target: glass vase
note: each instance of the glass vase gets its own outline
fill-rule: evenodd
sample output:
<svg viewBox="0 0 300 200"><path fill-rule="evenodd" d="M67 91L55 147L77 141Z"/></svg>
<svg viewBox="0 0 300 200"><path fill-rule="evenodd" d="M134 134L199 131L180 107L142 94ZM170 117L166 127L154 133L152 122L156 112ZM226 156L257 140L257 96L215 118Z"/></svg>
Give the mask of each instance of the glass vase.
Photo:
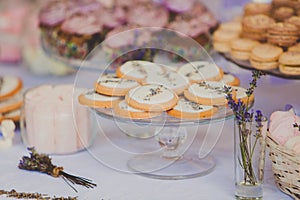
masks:
<svg viewBox="0 0 300 200"><path fill-rule="evenodd" d="M234 154L235 176L235 195L236 199L250 200L255 199L263 199L263 178L264 174L265 154L265 139L267 124L267 119L258 124L254 121L242 121L234 120Z"/></svg>

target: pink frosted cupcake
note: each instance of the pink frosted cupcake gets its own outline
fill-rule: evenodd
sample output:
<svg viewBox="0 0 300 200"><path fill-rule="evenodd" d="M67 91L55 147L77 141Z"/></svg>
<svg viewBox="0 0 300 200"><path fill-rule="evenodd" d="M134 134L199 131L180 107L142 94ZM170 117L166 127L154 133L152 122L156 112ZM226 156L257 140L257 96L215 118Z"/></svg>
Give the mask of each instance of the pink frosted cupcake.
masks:
<svg viewBox="0 0 300 200"><path fill-rule="evenodd" d="M114 68L123 63L129 60L143 60L152 61L155 53L153 49L149 48L145 48L145 46L151 47L152 38L152 34L151 30L147 29L143 29L136 25L124 25L114 29L107 34L105 40L103 44L103 49L105 52L108 61L112 62L111 67Z"/></svg>
<svg viewBox="0 0 300 200"><path fill-rule="evenodd" d="M56 43L55 39L59 30L60 26L67 17L68 5L69 4L65 1L52 1L40 10L39 17L39 27L41 28L42 36L50 45L54 45Z"/></svg>
<svg viewBox="0 0 300 200"><path fill-rule="evenodd" d="M108 30L110 30L117 27L121 26L126 23L127 19L126 18L126 13L125 9L119 6L114 6L110 8L104 8L101 14L101 20L103 23L104 27Z"/></svg>
<svg viewBox="0 0 300 200"><path fill-rule="evenodd" d="M164 27L168 24L169 14L166 8L161 6L154 3L139 3L134 6L130 7L128 13L128 24L132 24L137 25L143 27Z"/></svg>
<svg viewBox="0 0 300 200"><path fill-rule="evenodd" d="M102 22L97 19L95 15L89 15L77 14L65 20L61 26L60 30L57 37L55 46L61 56L67 57L78 58L85 58L92 49L103 40L101 33L103 27Z"/></svg>

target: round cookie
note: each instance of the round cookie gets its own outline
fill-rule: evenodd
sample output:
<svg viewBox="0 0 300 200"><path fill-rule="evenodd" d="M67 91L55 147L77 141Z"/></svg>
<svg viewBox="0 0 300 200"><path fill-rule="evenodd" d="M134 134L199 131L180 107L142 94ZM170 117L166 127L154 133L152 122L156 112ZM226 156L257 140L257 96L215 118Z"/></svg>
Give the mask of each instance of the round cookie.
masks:
<svg viewBox="0 0 300 200"><path fill-rule="evenodd" d="M177 94L180 94L188 87L189 83L188 79L185 78L185 77L174 71L166 71L162 74L149 74L147 78L146 77L142 84L159 84L163 85L168 88L172 90Z"/></svg>
<svg viewBox="0 0 300 200"><path fill-rule="evenodd" d="M270 15L271 9L271 4L263 3L253 2L249 2L251 3L247 3L244 7L244 14L245 16L249 15L253 15L260 14Z"/></svg>
<svg viewBox="0 0 300 200"><path fill-rule="evenodd" d="M21 121L20 120L21 110L19 109L15 110L13 110L9 112L3 114L3 119L11 120L15 122ZM1 122L1 118L0 120Z"/></svg>
<svg viewBox="0 0 300 200"><path fill-rule="evenodd" d="M191 83L197 83L205 81L217 81L221 80L223 76L223 72L221 68L219 68L216 64L205 61L194 61L196 62L191 62L186 64L182 66L178 69L178 73L183 76L187 78L190 82Z"/></svg>
<svg viewBox="0 0 300 200"><path fill-rule="evenodd" d="M279 58L279 63L285 65L292 66L290 67L295 66L296 66L300 67L300 52L286 52L282 54Z"/></svg>
<svg viewBox="0 0 300 200"><path fill-rule="evenodd" d="M285 22L279 22L271 25L270 26L268 30L268 34L271 35L283 35L297 36L299 35L297 26L293 24Z"/></svg>
<svg viewBox="0 0 300 200"><path fill-rule="evenodd" d="M294 15L294 9L289 7L283 6L281 7L280 7L276 9L274 9L272 15L275 20L276 18L276 21L283 21L289 18Z"/></svg>
<svg viewBox="0 0 300 200"><path fill-rule="evenodd" d="M220 25L218 29L221 30L227 31L238 32L240 33L242 30L242 26L240 22L235 21L231 21L229 22L225 22L221 24Z"/></svg>
<svg viewBox="0 0 300 200"><path fill-rule="evenodd" d="M125 97L125 99L129 106L139 109L147 111L165 111L170 109L176 105L178 100L178 97L175 92L167 88L162 85L154 84L148 84L150 85L145 85L134 88L129 91Z"/></svg>
<svg viewBox="0 0 300 200"><path fill-rule="evenodd" d="M163 68L158 64L147 61L137 60L133 60L135 61L128 61L124 63L124 64L117 68L116 73L116 74L118 77L132 80L136 80L137 82L141 82L151 73L157 74L162 73L164 72Z"/></svg>
<svg viewBox="0 0 300 200"><path fill-rule="evenodd" d="M18 77L12 76L0 76L0 100L6 99L14 95L19 92L22 88L22 81Z"/></svg>
<svg viewBox="0 0 300 200"><path fill-rule="evenodd" d="M250 59L250 63L253 68L261 70L269 70L278 68L278 62L274 61L275 62L262 62Z"/></svg>
<svg viewBox="0 0 300 200"><path fill-rule="evenodd" d="M234 86L239 86L240 84L240 79L237 77L231 74L224 74L223 78L219 81L227 85Z"/></svg>
<svg viewBox="0 0 300 200"><path fill-rule="evenodd" d="M245 38L239 38L234 40L229 44L231 45L231 49L239 51L243 51L250 52L255 46L259 44L259 42L257 42L257 41Z"/></svg>
<svg viewBox="0 0 300 200"><path fill-rule="evenodd" d="M250 103L254 101L254 94L253 94L248 98L247 94L246 93L247 90L245 88L241 87L240 87L235 86L231 88L236 92L236 99L238 102L239 98L243 103L248 104L246 103Z"/></svg>
<svg viewBox="0 0 300 200"><path fill-rule="evenodd" d="M101 76L97 81L95 84L95 88L96 92L102 94L112 96L125 96L129 90L140 85L137 81L133 80L126 79L120 78L111 77L106 75L107 76Z"/></svg>
<svg viewBox="0 0 300 200"><path fill-rule="evenodd" d="M280 64L279 67L279 71L284 74L289 75L300 75L300 67L294 67L294 66L292 67Z"/></svg>
<svg viewBox="0 0 300 200"><path fill-rule="evenodd" d="M188 89L184 91L184 96L189 100L200 104L207 105L225 105L227 102L226 97L225 99L224 86L225 84L221 82L215 82L211 81L209 82L195 83L191 85L190 85ZM235 91L233 91L233 98L235 98Z"/></svg>
<svg viewBox="0 0 300 200"><path fill-rule="evenodd" d="M231 50L230 53L231 57L235 59L242 60L249 60L250 56L250 52L243 51Z"/></svg>
<svg viewBox="0 0 300 200"><path fill-rule="evenodd" d="M23 97L21 93L17 93L19 94L16 94L10 98L4 101L0 101L0 113L5 113L10 111L15 110L21 107L23 103Z"/></svg>
<svg viewBox="0 0 300 200"><path fill-rule="evenodd" d="M109 96L100 94L95 91L96 90L91 89L80 95L79 94L78 100L80 104L95 108L109 108L113 107L113 105L121 100L121 98L116 96Z"/></svg>
<svg viewBox="0 0 300 200"><path fill-rule="evenodd" d="M298 43L292 46L288 47L288 51L291 52L300 52L300 43Z"/></svg>
<svg viewBox="0 0 300 200"><path fill-rule="evenodd" d="M167 112L170 115L177 118L194 119L198 119L211 117L213 114L217 112L218 108L213 106L207 105L202 105L188 100L184 98L180 98L176 106Z"/></svg>
<svg viewBox="0 0 300 200"><path fill-rule="evenodd" d="M152 118L158 116L162 114L162 112L150 112L134 108L128 105L125 100L121 100L123 101L120 101L113 106L114 110L114 114L117 116L134 119L143 119Z"/></svg>
<svg viewBox="0 0 300 200"><path fill-rule="evenodd" d="M283 52L282 48L278 47L274 45L268 44L259 44L252 49L251 53L250 58L257 61L266 62L270 62L277 61L279 57Z"/></svg>
<svg viewBox="0 0 300 200"><path fill-rule="evenodd" d="M215 51L221 52L223 53L230 52L230 44L227 42L218 42L214 41L213 43L213 47Z"/></svg>
<svg viewBox="0 0 300 200"><path fill-rule="evenodd" d="M231 31L221 30L220 29L216 31L213 34L213 41L216 42L229 42L239 37L240 32L235 32Z"/></svg>
<svg viewBox="0 0 300 200"><path fill-rule="evenodd" d="M266 15L262 14L259 14L255 15L245 16L242 21L243 29L243 31L247 32L262 33L267 31L271 24L275 23L275 20Z"/></svg>

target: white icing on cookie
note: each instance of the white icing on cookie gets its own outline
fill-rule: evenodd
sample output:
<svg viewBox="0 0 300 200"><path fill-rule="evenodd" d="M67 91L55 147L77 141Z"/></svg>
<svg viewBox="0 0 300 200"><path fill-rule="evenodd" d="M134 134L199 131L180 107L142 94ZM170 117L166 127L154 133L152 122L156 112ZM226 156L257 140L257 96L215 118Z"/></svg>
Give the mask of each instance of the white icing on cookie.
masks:
<svg viewBox="0 0 300 200"><path fill-rule="evenodd" d="M172 109L182 112L189 113L199 113L207 111L213 109L213 106L203 105L193 102L187 100L183 98L182 98L178 101L177 105Z"/></svg>
<svg viewBox="0 0 300 200"><path fill-rule="evenodd" d="M17 88L19 84L19 79L17 77L9 76L4 76L3 78L2 76L2 81L0 81L0 96L3 95L7 94L11 92Z"/></svg>
<svg viewBox="0 0 300 200"><path fill-rule="evenodd" d="M134 61L129 61L123 64L120 68L121 73L127 76L134 77L140 79L146 78L149 75L147 74L156 73L163 73L164 71L160 65L150 62L146 61L136 60Z"/></svg>
<svg viewBox="0 0 300 200"><path fill-rule="evenodd" d="M134 108L128 105L124 99L123 101L119 102L119 104L118 105L120 109L132 112L145 112L145 111L137 109Z"/></svg>
<svg viewBox="0 0 300 200"><path fill-rule="evenodd" d="M241 99L247 97L246 92L247 90L245 88L241 87L238 87L236 86L231 88L236 91L236 97L237 99Z"/></svg>
<svg viewBox="0 0 300 200"><path fill-rule="evenodd" d="M152 73L148 75L144 82L148 84L160 84L172 90L174 90L183 89L187 87L189 83L187 79L183 76L173 71L167 71L162 74L161 73L157 74Z"/></svg>
<svg viewBox="0 0 300 200"><path fill-rule="evenodd" d="M90 90L88 91L84 94L85 98L86 98L93 101L113 101L121 99L119 97L109 96L104 95L97 93L93 90Z"/></svg>
<svg viewBox="0 0 300 200"><path fill-rule="evenodd" d="M170 101L174 98L175 98L175 95L173 91L161 85L151 84L149 85L145 85L137 87L129 91L128 96L129 94L129 97L136 101L140 103L147 104L163 104Z"/></svg>
<svg viewBox="0 0 300 200"><path fill-rule="evenodd" d="M208 81L207 82L199 83L195 83L191 85L188 89L190 93L194 94L196 96L204 98L225 98L225 95L223 91L224 85L224 84L220 82Z"/></svg>
<svg viewBox="0 0 300 200"><path fill-rule="evenodd" d="M219 67L212 63L211 63L204 61L194 61L196 62L191 62L186 64L179 68L178 73L186 77L190 80L194 81L198 81L210 79L216 77L220 75L220 71Z"/></svg>
<svg viewBox="0 0 300 200"><path fill-rule="evenodd" d="M140 84L133 80L131 80L119 78L118 78L103 77L99 78L97 83L100 85L110 88L119 88L124 89L131 88L135 87L139 85Z"/></svg>
<svg viewBox="0 0 300 200"><path fill-rule="evenodd" d="M219 81L222 82L225 84L228 84L234 81L235 79L235 77L231 74L224 74L221 80Z"/></svg>

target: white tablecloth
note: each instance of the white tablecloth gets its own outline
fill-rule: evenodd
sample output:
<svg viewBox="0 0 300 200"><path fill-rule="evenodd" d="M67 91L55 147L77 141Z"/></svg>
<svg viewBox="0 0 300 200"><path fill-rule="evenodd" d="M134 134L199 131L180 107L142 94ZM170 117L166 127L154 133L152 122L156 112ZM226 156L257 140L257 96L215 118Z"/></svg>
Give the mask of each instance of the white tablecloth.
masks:
<svg viewBox="0 0 300 200"><path fill-rule="evenodd" d="M99 132L98 136L89 151L84 151L70 155L52 155L53 163L59 166L63 166L67 172L89 178L99 185L93 189L88 189L77 186L78 193L75 192L61 179L34 172L30 172L18 169L17 165L20 158L28 153L21 140L20 132L18 131L12 148L0 150L0 189L10 190L15 189L21 192L37 192L47 194L51 196L77 196L81 199L127 200L140 200L183 199L189 200L210 199L234 199L233 137L233 119L227 119L224 124L222 122L211 124L216 135L211 135L212 139L217 136L220 129L221 134L210 155L215 158L216 166L212 172L204 176L183 180L160 180L148 178L129 173L126 169L126 162L133 154L159 145L153 139L143 140L130 138L121 132L111 120L98 118L104 133ZM268 117L273 111L281 109L288 103L294 105L299 115L300 111L300 95L299 90L300 80L288 80L265 75L260 81L255 94L256 96L254 108L262 110ZM54 84L63 83L74 83L75 74L62 77L48 76L37 76L33 75L21 66L2 65L0 67L0 75L17 75L23 79L25 89L41 84L48 83ZM264 190L264 200L285 200L292 199L275 187L269 159L267 156ZM241 79L242 85L247 86L251 75L250 71L246 71L227 62L222 59L217 59L217 63L226 71L234 73ZM203 125L197 135L191 149L197 153L201 148L204 135L203 131L210 125ZM210 141L213 145L214 139ZM3 195L0 199L4 199Z"/></svg>

